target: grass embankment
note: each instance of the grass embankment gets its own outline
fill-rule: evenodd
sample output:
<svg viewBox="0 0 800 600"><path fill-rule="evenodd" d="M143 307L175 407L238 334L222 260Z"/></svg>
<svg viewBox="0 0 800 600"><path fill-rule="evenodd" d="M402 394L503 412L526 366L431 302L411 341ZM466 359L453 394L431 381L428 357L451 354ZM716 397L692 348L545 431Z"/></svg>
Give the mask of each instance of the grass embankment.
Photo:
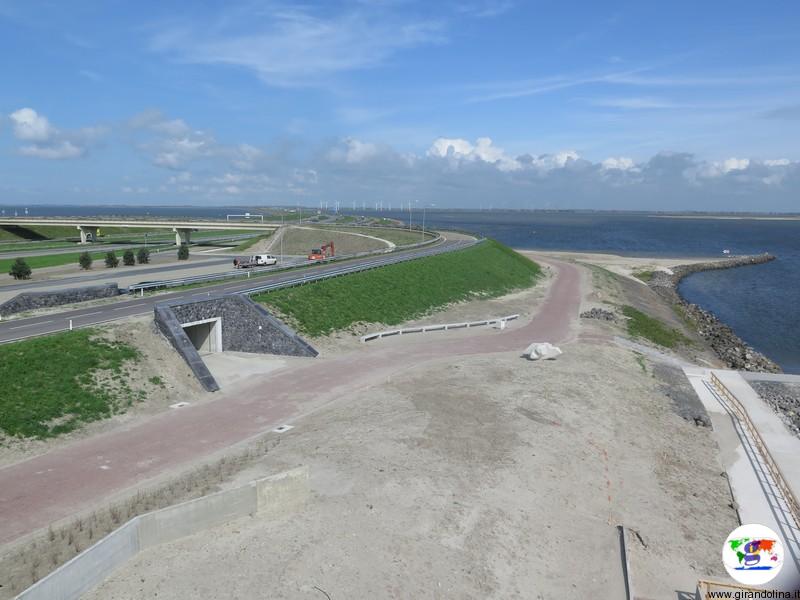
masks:
<svg viewBox="0 0 800 600"><path fill-rule="evenodd" d="M125 377L128 367L137 362L140 357L138 350L126 344L109 342L99 338L96 330L82 329L8 344L0 345L0 431L9 436L47 438L71 431L81 424L97 420L121 411L143 396L144 392L131 389Z"/></svg>
<svg viewBox="0 0 800 600"><path fill-rule="evenodd" d="M678 329L669 328L657 319L651 317L631 306L622 306L623 315L628 318L627 323L627 331L630 336L644 338L656 344L669 348L673 348L680 344L683 345L691 344L691 341L682 333Z"/></svg>
<svg viewBox="0 0 800 600"><path fill-rule="evenodd" d="M245 240L232 249L235 252L243 252L249 249L253 246L262 241L272 236L272 232L268 232Z"/></svg>
<svg viewBox="0 0 800 600"><path fill-rule="evenodd" d="M0 241L41 240L48 240L79 237L79 231L73 226L19 226L5 225L0 227Z"/></svg>
<svg viewBox="0 0 800 600"><path fill-rule="evenodd" d="M393 325L421 316L450 303L477 297L496 297L533 284L542 272L537 264L496 242L490 240L464 250L384 267L335 279L325 280L304 286L285 289L254 296L254 300L276 309L286 316L305 334L316 336L347 328L358 322L382 323Z"/></svg>

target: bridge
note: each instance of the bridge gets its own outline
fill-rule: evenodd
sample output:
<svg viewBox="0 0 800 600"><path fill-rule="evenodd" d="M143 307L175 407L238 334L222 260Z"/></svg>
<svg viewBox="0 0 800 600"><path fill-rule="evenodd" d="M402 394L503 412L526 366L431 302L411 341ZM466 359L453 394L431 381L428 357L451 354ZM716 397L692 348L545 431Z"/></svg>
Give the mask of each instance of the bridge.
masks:
<svg viewBox="0 0 800 600"><path fill-rule="evenodd" d="M160 229L170 229L176 233L176 245L189 244L192 231L207 230L240 230L273 231L278 228L278 224L229 221L180 221L158 220L112 220L92 218L82 219L75 219L14 217L0 219L0 228L7 226L75 226L80 232L81 244L91 243L97 239L98 232L101 227Z"/></svg>

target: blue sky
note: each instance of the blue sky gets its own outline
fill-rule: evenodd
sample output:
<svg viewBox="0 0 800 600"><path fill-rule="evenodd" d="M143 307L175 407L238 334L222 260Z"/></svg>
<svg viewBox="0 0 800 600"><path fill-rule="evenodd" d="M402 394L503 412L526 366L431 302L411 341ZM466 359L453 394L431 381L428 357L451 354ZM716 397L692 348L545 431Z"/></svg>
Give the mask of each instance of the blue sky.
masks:
<svg viewBox="0 0 800 600"><path fill-rule="evenodd" d="M304 2L0 2L0 55L4 56L0 92L0 203L318 204L320 200L409 202L453 206L747 210L796 210L800 185L800 6L795 2L584 2L489 0Z"/></svg>

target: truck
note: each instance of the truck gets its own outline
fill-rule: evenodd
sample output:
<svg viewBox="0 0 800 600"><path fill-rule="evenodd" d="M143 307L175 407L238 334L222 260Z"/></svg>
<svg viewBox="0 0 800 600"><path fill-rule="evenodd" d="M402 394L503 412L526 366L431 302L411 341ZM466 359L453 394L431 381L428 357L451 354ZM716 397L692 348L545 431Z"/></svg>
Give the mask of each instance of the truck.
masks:
<svg viewBox="0 0 800 600"><path fill-rule="evenodd" d="M274 265L278 263L278 259L274 256L266 254L262 254L258 255L254 255L247 257L236 257L233 262L235 268L247 268Z"/></svg>
<svg viewBox="0 0 800 600"><path fill-rule="evenodd" d="M323 260L335 256L334 243L335 242L331 241L326 244L322 245L321 248L316 248L312 249L308 256L308 260L312 261L319 260Z"/></svg>

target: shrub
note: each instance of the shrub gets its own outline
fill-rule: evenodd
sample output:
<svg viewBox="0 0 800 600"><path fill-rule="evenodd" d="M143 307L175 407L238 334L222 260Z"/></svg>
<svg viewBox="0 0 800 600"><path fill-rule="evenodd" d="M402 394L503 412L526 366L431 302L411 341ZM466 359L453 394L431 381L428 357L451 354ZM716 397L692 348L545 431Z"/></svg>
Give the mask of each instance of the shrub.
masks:
<svg viewBox="0 0 800 600"><path fill-rule="evenodd" d="M181 244L178 250L177 256L178 260L188 260L189 256L189 248L187 244Z"/></svg>
<svg viewBox="0 0 800 600"><path fill-rule="evenodd" d="M135 265L135 259L134 252L130 249L126 249L123 255L123 262L125 266L131 266Z"/></svg>
<svg viewBox="0 0 800 600"><path fill-rule="evenodd" d="M107 268L115 268L119 265L119 260L116 255L114 251L108 251L105 257L105 264Z"/></svg>
<svg viewBox="0 0 800 600"><path fill-rule="evenodd" d="M79 255L79 259L78 262L82 269L87 270L91 269L92 263L93 263L93 259L89 252L85 251Z"/></svg>
<svg viewBox="0 0 800 600"><path fill-rule="evenodd" d="M22 279L24 280L30 278L32 271L26 261L22 258L17 258L12 265L10 269L9 273L13 278L18 280Z"/></svg>
<svg viewBox="0 0 800 600"><path fill-rule="evenodd" d="M145 264L149 263L150 250L144 248L140 248L136 255L137 262L140 264Z"/></svg>

